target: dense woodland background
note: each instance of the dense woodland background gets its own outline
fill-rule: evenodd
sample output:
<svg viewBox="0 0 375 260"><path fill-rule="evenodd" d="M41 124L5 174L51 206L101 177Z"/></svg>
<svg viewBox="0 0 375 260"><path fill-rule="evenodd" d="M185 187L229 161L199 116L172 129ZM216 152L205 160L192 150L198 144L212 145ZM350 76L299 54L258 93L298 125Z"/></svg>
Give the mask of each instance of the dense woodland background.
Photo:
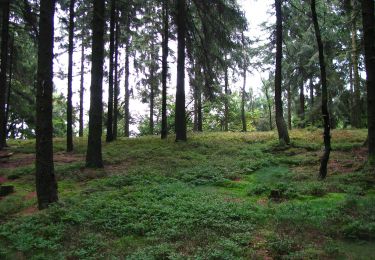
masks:
<svg viewBox="0 0 375 260"><path fill-rule="evenodd" d="M0 216L4 217L4 227L0 229L0 244L7 245L0 252L0 258L12 259L19 252L24 256L47 258L61 249L59 243L66 243L58 257L94 258L129 256L135 251L135 259L192 257L213 258L305 258L350 256L350 250L366 258L374 237L374 223L375 102L375 16L373 0L288 1L276 0L270 8L275 19L261 25L263 32L270 36L266 41L248 36L248 22L237 0L107 0L39 0L1 0L0 121L0 157L5 166L0 165ZM147 115L131 115L130 104L136 100L148 105ZM250 72L266 75L257 89L248 91ZM74 224L82 230L76 241L64 236ZM53 64L60 63L63 53L70 55L64 71L55 71ZM64 93L53 82L57 77L67 82ZM28 221L40 223L41 234L27 226ZM98 236L107 239L111 234L115 237L100 245L93 242ZM348 238L361 240L364 245L356 250ZM23 212L37 205L39 210L46 209L46 213ZM90 90L85 88L85 74L90 75ZM75 76L80 76L80 85L72 84ZM84 110L84 102L91 104L88 112ZM313 239L314 234L322 241L322 246ZM207 239L207 252L200 244ZM73 96L78 96L79 104L73 104ZM333 227L323 230L322 226L334 223ZM99 234L93 235L95 226L99 226ZM39 242L29 243L36 237L41 237ZM178 205L175 216L171 205ZM189 233L198 228L196 237ZM171 74L176 75L176 82L171 81ZM66 251L69 247L75 248L71 254ZM52 230L56 221L61 225ZM113 250L118 242L120 251ZM207 198L207 204L197 203ZM277 223L275 231L270 225Z"/></svg>

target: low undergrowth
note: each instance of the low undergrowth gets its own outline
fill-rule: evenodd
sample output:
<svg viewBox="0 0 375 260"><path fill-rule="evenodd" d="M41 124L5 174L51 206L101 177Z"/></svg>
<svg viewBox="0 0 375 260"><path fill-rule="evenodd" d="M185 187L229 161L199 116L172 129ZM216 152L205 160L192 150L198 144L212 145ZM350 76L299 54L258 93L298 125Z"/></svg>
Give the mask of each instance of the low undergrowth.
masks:
<svg viewBox="0 0 375 260"><path fill-rule="evenodd" d="M62 154L57 157L56 174L59 181L60 202L41 212L36 211L36 199L34 189L33 164L4 168L0 174L6 183L15 186L15 193L0 199L0 259L123 259L254 259L274 258L278 259L367 258L375 244L375 175L365 167L365 152L359 147L366 137L366 132L361 130L333 131L333 150L329 168L329 177L324 181L317 180L317 174L321 149L321 131L291 131L293 143L288 147L278 147L275 133L220 133L192 134L187 143L175 143L172 137L163 142L157 137L146 137L138 139L121 139L111 144L104 144L103 153L106 166L104 170L84 170L84 139L76 139L76 151L68 156ZM33 141L16 141L10 145L16 154L32 153ZM55 140L55 151L62 153L64 140Z"/></svg>

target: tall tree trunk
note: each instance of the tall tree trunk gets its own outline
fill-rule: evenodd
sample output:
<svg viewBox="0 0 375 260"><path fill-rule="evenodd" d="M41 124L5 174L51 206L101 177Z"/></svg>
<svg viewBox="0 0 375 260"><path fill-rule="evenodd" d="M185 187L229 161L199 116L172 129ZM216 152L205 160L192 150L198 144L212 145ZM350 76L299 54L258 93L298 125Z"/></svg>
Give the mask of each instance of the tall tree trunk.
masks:
<svg viewBox="0 0 375 260"><path fill-rule="evenodd" d="M269 115L269 124L270 130L273 130L272 119L272 106L269 94L268 86L266 84L268 83L263 82L264 88L265 88L265 92L267 103Z"/></svg>
<svg viewBox="0 0 375 260"><path fill-rule="evenodd" d="M14 48L14 33L13 33L11 41L10 57L9 64L9 77L7 93L6 105L5 122L5 126L4 126L6 133L6 137L8 132L7 130L7 126L9 118L10 108L10 100L12 89L12 84L13 66Z"/></svg>
<svg viewBox="0 0 375 260"><path fill-rule="evenodd" d="M103 68L104 56L104 28L105 0L94 0L93 11L94 14L92 24L92 29L93 31L92 38L92 60L91 76L90 99L89 124L89 132L86 159L86 167L99 168L103 167L101 138L102 134L102 116L103 112L102 93Z"/></svg>
<svg viewBox="0 0 375 260"><path fill-rule="evenodd" d="M283 143L289 144L290 142L288 130L284 119L283 112L282 100L281 96L282 92L281 88L282 80L282 23L282 19L281 0L275 0L276 14L277 19L276 30L276 60L275 83L275 99L276 119L276 123L278 131L279 138Z"/></svg>
<svg viewBox="0 0 375 260"><path fill-rule="evenodd" d="M241 107L241 112L242 130L243 132L247 132L246 114L245 112L246 94L246 69L246 65L245 65L243 73L243 85L242 90Z"/></svg>
<svg viewBox="0 0 375 260"><path fill-rule="evenodd" d="M169 41L169 7L168 0L164 0L163 3L163 23L162 46L162 118L161 135L161 139L166 139L168 134L167 115L167 85L168 63L168 53L169 49L168 45Z"/></svg>
<svg viewBox="0 0 375 260"><path fill-rule="evenodd" d="M8 51L9 29L9 4L10 6L9 0L5 0L1 2L2 12L2 20L1 43L1 48L0 81L0 151L6 146L6 122L5 107L5 103L7 84L7 75L8 55Z"/></svg>
<svg viewBox="0 0 375 260"><path fill-rule="evenodd" d="M118 136L118 116L119 112L118 108L119 94L120 90L119 89L118 68L118 63L119 49L118 51L119 43L120 27L118 19L119 12L117 10L116 15L116 19L115 26L116 24L115 37L115 47L114 45L115 51L114 72L114 98L113 129L113 139L116 140Z"/></svg>
<svg viewBox="0 0 375 260"><path fill-rule="evenodd" d="M194 131L201 132L203 131L203 124L202 119L203 121L202 114L202 99L201 82L202 76L201 67L199 63L197 62L194 67L194 83L193 87L194 95Z"/></svg>
<svg viewBox="0 0 375 260"><path fill-rule="evenodd" d="M152 39L151 46L151 62L149 70L150 72L149 84L150 86L150 95L149 120L149 134L152 135L154 134L154 115L155 97L155 93L157 86L156 71L156 67L157 65L155 64L158 58L158 54L154 52L158 50L155 49L155 44Z"/></svg>
<svg viewBox="0 0 375 260"><path fill-rule="evenodd" d="M243 85L242 90L241 109L242 132L247 132L247 127L245 110L246 96L246 84L247 68L246 59L244 59L243 70ZM244 34L242 31L242 48L245 49L245 41Z"/></svg>
<svg viewBox="0 0 375 260"><path fill-rule="evenodd" d="M322 114L324 122L324 142L325 148L324 153L321 159L321 164L319 174L320 178L324 179L327 174L327 166L330 154L331 149L330 122L330 116L328 110L328 93L327 84L326 67L324 53L324 48L321 36L316 10L316 0L311 0L311 10L312 16L315 32L319 53L319 60L321 77L322 95Z"/></svg>
<svg viewBox="0 0 375 260"><path fill-rule="evenodd" d="M130 23L128 22L126 30L127 37L125 47L125 93L124 114L124 123L125 121L124 129L124 133L125 137L129 137L130 135L129 127L130 123L130 112L129 107L130 99L129 78L130 74L129 67L130 45Z"/></svg>
<svg viewBox="0 0 375 260"><path fill-rule="evenodd" d="M300 127L303 128L305 127L305 101L304 86L303 82L301 82L300 89L300 118L301 122L300 123Z"/></svg>
<svg viewBox="0 0 375 260"><path fill-rule="evenodd" d="M225 69L225 88L224 92L225 96L224 101L224 131L228 131L229 119L229 105L228 107L229 99L229 89L228 70L228 66L226 66Z"/></svg>
<svg viewBox="0 0 375 260"><path fill-rule="evenodd" d="M311 120L312 126L315 122L314 109L314 85L312 75L309 81L310 86L309 84L310 94L310 106Z"/></svg>
<svg viewBox="0 0 375 260"><path fill-rule="evenodd" d="M352 117L352 123L353 127L360 128L361 126L361 109L360 86L359 65L359 49L357 45L357 24L356 7L355 0L350 0L351 8L351 40L352 48L351 55L353 70L354 95L354 103Z"/></svg>
<svg viewBox="0 0 375 260"><path fill-rule="evenodd" d="M66 148L67 152L69 152L73 151L73 131L72 127L73 123L73 116L72 95L72 80L73 80L72 76L73 72L73 59L74 41L73 43L74 35L74 29L75 25L74 22L75 12L74 10L75 0L70 0L69 15L69 39L68 54L69 58L68 63L68 79L67 102L67 139Z"/></svg>
<svg viewBox="0 0 375 260"><path fill-rule="evenodd" d="M186 0L178 0L177 3L177 35L178 45L177 68L177 77L176 98L175 119L175 123L176 141L187 141L187 135L186 122L185 113L186 115L185 106L185 62L186 30Z"/></svg>
<svg viewBox="0 0 375 260"><path fill-rule="evenodd" d="M292 130L292 97L290 85L288 82L287 89L287 115L288 129L291 130Z"/></svg>
<svg viewBox="0 0 375 260"><path fill-rule="evenodd" d="M82 34L81 53L81 63L80 82L80 101L79 112L79 137L83 137L84 122L83 119L84 109L83 105L84 101L84 90L85 92L84 85L84 80L85 68L84 64L85 56L84 37L84 34L82 29Z"/></svg>
<svg viewBox="0 0 375 260"><path fill-rule="evenodd" d="M113 78L114 66L114 51L115 27L116 5L116 0L111 0L110 25L110 39L109 62L109 75L108 82L109 80L108 89L108 103L107 124L107 128L106 141L108 142L112 142L114 138L113 137L113 101L114 97L113 94L114 82Z"/></svg>
<svg viewBox="0 0 375 260"><path fill-rule="evenodd" d="M37 82L36 109L36 188L38 204L38 209L45 209L52 203L58 201L57 188L57 184L54 173L53 150L53 142L52 138L53 134L52 113L53 74L53 56L54 34L54 22L55 0L40 0L40 7L39 33L38 46L38 59Z"/></svg>
<svg viewBox="0 0 375 260"><path fill-rule="evenodd" d="M362 0L362 13L363 31L365 55L365 61L367 78L366 82L367 88L367 99L368 121L368 138L369 156L369 160L370 164L375 165L375 47L374 43L375 33L374 3L374 0Z"/></svg>

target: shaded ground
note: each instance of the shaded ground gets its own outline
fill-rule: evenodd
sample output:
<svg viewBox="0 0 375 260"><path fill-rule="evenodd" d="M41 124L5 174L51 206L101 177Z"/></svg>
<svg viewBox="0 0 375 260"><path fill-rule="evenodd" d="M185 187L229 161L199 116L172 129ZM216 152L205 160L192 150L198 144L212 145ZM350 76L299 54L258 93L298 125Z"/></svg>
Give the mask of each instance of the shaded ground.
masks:
<svg viewBox="0 0 375 260"><path fill-rule="evenodd" d="M333 131L333 149L329 166L329 177L324 181L318 181L317 176L322 145L321 132L292 131L291 135L293 142L290 147L278 147L275 133L212 133L192 135L187 143L175 143L173 137L163 142L156 137L122 140L109 144L104 144L103 154L106 167L101 170L89 170L84 168L84 156L86 140L75 139L76 150L75 154L66 154L63 150L64 140L55 140L55 167L59 185L60 203L41 213L37 211L32 150L33 142L15 142L9 151L14 153L7 163L0 164L0 183L15 185L16 192L0 200L0 259L109 259L123 258L130 259L346 259L368 259L375 258L373 251L375 244L375 175L366 165L366 150L360 146L366 138L366 130Z"/></svg>

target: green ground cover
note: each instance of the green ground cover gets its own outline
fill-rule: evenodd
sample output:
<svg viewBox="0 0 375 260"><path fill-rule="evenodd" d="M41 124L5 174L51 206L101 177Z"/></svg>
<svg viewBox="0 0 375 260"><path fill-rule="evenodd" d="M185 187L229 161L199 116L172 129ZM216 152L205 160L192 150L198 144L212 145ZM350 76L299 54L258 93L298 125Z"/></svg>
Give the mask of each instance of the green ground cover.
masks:
<svg viewBox="0 0 375 260"><path fill-rule="evenodd" d="M72 154L64 154L64 139L55 140L56 161L55 166L58 181L60 202L49 209L41 212L36 211L36 201L34 189L34 169L32 157L34 143L30 141L15 141L10 143L14 156L0 166L0 175L7 183L14 186L16 192L0 200L0 259L221 259L375 259L375 174L366 165L366 151L361 146L367 135L365 130L333 130L333 150L329 166L329 176L324 182L317 179L322 143L320 131L301 131L291 131L292 143L290 147L279 147L275 133L218 133L190 134L188 143L175 143L173 137L163 142L157 137L145 137L137 139L122 139L110 144L104 144L103 153L106 168L101 170L83 169L86 140L75 140L76 152ZM30 163L17 163L25 157Z"/></svg>

